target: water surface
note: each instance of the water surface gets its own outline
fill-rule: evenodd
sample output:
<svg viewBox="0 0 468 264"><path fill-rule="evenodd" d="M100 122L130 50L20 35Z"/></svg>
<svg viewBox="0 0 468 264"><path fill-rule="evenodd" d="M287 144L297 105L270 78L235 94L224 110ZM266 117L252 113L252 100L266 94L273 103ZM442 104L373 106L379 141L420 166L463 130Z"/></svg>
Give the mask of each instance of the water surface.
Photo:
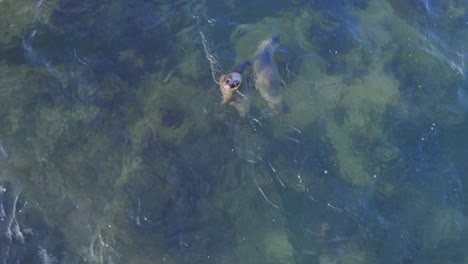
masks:
<svg viewBox="0 0 468 264"><path fill-rule="evenodd" d="M435 0L263 1L140 1L0 0L0 262L5 263L329 263L467 263L468 197L464 190L467 178L468 90L467 71L468 7L463 0L439 1ZM257 91L253 90L250 113L242 119L233 107L220 104L221 97L216 80L238 62L251 59L259 43L275 34L281 35L281 44L274 57L282 79L281 95L290 108L288 112L271 114ZM248 72L246 82L252 84L255 76Z"/></svg>

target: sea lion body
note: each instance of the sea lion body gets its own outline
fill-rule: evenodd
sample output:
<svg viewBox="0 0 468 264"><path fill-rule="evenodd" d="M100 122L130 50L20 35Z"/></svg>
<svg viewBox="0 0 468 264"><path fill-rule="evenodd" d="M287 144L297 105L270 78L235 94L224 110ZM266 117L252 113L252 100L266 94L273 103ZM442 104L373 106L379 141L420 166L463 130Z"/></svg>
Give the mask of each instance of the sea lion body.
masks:
<svg viewBox="0 0 468 264"><path fill-rule="evenodd" d="M258 47L253 57L253 67L256 77L255 84L256 88L272 110L276 112L287 110L287 106L282 100L280 92L280 85L281 81L278 69L273 57L276 50L279 45L279 35L276 35L268 39L262 41Z"/></svg>
<svg viewBox="0 0 468 264"><path fill-rule="evenodd" d="M247 86L243 81L243 75L247 68L251 66L251 62L245 61L241 63L234 66L229 74L221 76L219 82L218 82L222 96L222 104L227 103L232 106L235 107L241 116L245 116L249 110L250 106L250 92Z"/></svg>

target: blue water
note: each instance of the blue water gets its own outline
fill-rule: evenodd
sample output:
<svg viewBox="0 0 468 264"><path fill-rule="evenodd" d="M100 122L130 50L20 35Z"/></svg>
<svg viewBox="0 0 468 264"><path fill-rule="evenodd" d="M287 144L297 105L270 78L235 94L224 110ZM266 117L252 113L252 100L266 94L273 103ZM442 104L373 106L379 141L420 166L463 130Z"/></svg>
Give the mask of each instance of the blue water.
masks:
<svg viewBox="0 0 468 264"><path fill-rule="evenodd" d="M367 263L468 263L468 197L465 190L468 173L468 87L467 74L468 6L464 0L440 1L436 0L262 1L144 1L0 0L0 263L318 263L322 264ZM251 99L245 118L233 107L222 103L217 80L239 62L250 60L262 41L279 34L280 46L274 53L274 64L282 81L278 93L290 109L284 112L273 112L255 88L255 72L246 70L242 92Z"/></svg>

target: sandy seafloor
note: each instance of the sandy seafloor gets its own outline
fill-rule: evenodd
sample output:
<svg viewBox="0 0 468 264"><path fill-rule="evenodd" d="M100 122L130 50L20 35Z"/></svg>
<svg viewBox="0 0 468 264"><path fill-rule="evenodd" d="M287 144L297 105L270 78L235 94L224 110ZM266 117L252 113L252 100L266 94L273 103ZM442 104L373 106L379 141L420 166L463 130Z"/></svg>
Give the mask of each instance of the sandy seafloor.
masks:
<svg viewBox="0 0 468 264"><path fill-rule="evenodd" d="M93 0L0 0L0 263L213 263L274 264L278 263L357 264L435 263L468 264L468 196L464 189L468 178L468 86L467 75L468 5L465 0L229 0L225 1ZM289 112L271 113L257 91L251 89L252 103L248 116L241 118L234 108L222 104L216 80L239 61L250 60L261 40L279 33L282 42L274 56L282 82L279 92L289 107ZM254 74L246 74L246 83L252 86Z"/></svg>

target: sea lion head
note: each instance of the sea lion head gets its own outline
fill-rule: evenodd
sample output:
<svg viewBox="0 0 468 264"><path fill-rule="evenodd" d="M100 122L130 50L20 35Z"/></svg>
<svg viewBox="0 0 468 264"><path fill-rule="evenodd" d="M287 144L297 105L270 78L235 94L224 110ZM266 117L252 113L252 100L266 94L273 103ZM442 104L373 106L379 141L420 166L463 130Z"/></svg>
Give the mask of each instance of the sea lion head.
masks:
<svg viewBox="0 0 468 264"><path fill-rule="evenodd" d="M249 61L243 61L232 68L229 74L221 76L218 82L222 96L222 104L228 103L234 106L239 104L240 101L249 101L244 99L241 100L235 93L241 89L243 79L242 75L246 69L250 67L253 64ZM239 93L242 97L246 96Z"/></svg>
<svg viewBox="0 0 468 264"><path fill-rule="evenodd" d="M225 89L238 89L242 82L242 76L240 73L236 72L231 72L226 78L223 85Z"/></svg>
<svg viewBox="0 0 468 264"><path fill-rule="evenodd" d="M230 74L226 75L222 75L220 79L219 84L222 95L223 98L222 103L226 103L232 100L233 93L237 90L238 90L241 85L242 81L242 76L240 73L236 72L231 72Z"/></svg>

